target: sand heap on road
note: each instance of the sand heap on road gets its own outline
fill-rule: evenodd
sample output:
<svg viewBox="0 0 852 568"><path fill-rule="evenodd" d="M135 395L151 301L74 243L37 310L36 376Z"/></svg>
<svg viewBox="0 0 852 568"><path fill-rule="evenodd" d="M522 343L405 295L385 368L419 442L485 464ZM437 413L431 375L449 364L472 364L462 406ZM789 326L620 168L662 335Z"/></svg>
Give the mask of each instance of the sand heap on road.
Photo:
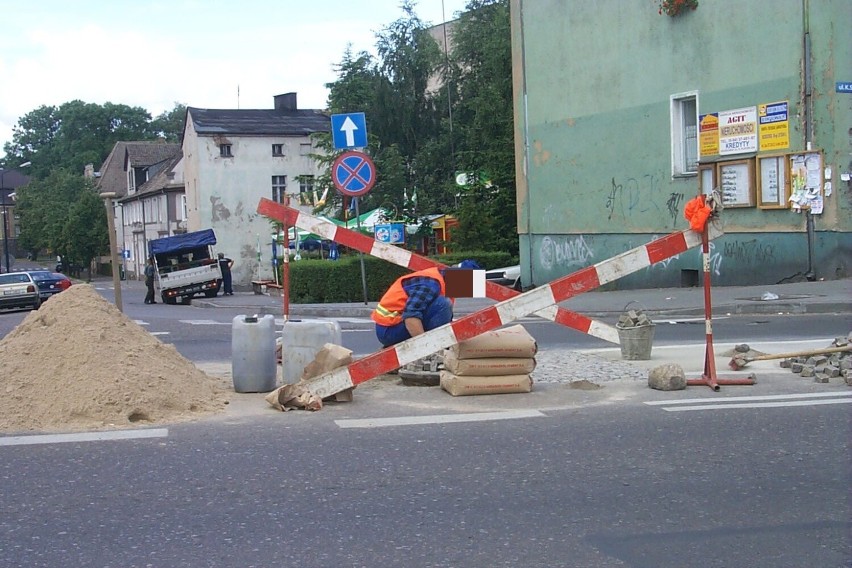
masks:
<svg viewBox="0 0 852 568"><path fill-rule="evenodd" d="M229 398L229 389L222 379L208 376L179 354L173 346L162 343L104 299L89 284L78 284L51 298L37 311L30 312L20 325L0 341L0 432L45 431L77 431L186 421L224 410Z"/></svg>

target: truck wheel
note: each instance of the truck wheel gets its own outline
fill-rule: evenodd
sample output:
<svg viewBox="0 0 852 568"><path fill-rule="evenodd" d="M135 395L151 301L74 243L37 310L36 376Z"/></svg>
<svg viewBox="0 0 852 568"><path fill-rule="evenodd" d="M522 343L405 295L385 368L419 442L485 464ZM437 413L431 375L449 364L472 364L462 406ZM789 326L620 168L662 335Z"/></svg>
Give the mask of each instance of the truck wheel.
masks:
<svg viewBox="0 0 852 568"><path fill-rule="evenodd" d="M193 296L185 296L181 298L181 304L184 305L191 305L192 297Z"/></svg>
<svg viewBox="0 0 852 568"><path fill-rule="evenodd" d="M208 290L204 292L205 297L208 298L212 298L216 297L218 293L218 289L214 289L212 290Z"/></svg>
<svg viewBox="0 0 852 568"><path fill-rule="evenodd" d="M176 303L176 298L172 297L167 297L163 296L162 299L164 304L175 305Z"/></svg>

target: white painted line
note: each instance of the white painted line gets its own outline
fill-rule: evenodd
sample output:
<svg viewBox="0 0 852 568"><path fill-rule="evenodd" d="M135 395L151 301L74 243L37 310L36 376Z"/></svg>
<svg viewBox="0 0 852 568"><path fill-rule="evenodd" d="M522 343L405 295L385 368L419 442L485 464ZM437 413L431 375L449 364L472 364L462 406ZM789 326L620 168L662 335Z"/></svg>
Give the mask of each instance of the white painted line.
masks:
<svg viewBox="0 0 852 568"><path fill-rule="evenodd" d="M149 323L143 320L132 320L138 325L143 326L150 325Z"/></svg>
<svg viewBox="0 0 852 568"><path fill-rule="evenodd" d="M669 408L664 406L662 409L669 412L689 411L698 410L721 410L732 409L755 408L771 408L786 407L809 406L836 404L848 404L852 403L852 399L837 399L833 400L806 400L782 402L747 403L737 404L723 404L703 405L676 407Z"/></svg>
<svg viewBox="0 0 852 568"><path fill-rule="evenodd" d="M751 396L733 397L728 397L721 399L716 399L719 402L746 401L790 400L797 399L837 397L852 397L852 392L829 392L827 393L810 393L779 395ZM714 399L704 398L687 399L668 401L656 401L644 402L644 404L653 406L701 403L705 403Z"/></svg>
<svg viewBox="0 0 852 568"><path fill-rule="evenodd" d="M191 325L232 325L232 322L220 322L213 320L179 320L179 322Z"/></svg>
<svg viewBox="0 0 852 568"><path fill-rule="evenodd" d="M169 332L150 332L150 335L158 336L159 335L168 335L171 333Z"/></svg>
<svg viewBox="0 0 852 568"><path fill-rule="evenodd" d="M334 421L341 428L372 428L394 426L472 422L541 417L546 416L539 411L535 410L522 411L488 412L446 415L412 416L389 418L339 420Z"/></svg>
<svg viewBox="0 0 852 568"><path fill-rule="evenodd" d="M26 436L0 437L0 446L32 445L77 442L102 441L168 437L168 429L143 429L139 430L108 431L104 432L88 432L65 434L34 435Z"/></svg>

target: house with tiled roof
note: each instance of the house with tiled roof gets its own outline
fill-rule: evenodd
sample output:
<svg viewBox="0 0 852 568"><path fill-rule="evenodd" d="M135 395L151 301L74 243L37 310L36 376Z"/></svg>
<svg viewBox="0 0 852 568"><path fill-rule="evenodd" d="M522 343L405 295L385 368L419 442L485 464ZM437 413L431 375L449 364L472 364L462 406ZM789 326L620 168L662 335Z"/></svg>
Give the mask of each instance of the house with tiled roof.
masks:
<svg viewBox="0 0 852 568"><path fill-rule="evenodd" d="M147 246L149 240L186 231L185 200L181 160L181 146L160 141L143 141L123 142L116 143L98 173L96 184L100 193L114 192L116 196L115 221L117 242L120 249L127 252L123 255L123 267L128 278L140 278L144 270Z"/></svg>
<svg viewBox="0 0 852 568"><path fill-rule="evenodd" d="M217 248L235 261L233 269L234 285L249 285L253 279L269 279L273 278L271 237L272 228L268 219L257 214L257 205L262 197L284 202L287 197L293 205L303 202L298 196L313 194L313 182L321 173L321 165L311 156L323 152L314 145L313 134L330 131L330 117L320 110L298 109L296 92L274 96L273 109L207 109L188 107L183 134L183 163L186 197L187 230L191 231L212 228L217 236Z"/></svg>

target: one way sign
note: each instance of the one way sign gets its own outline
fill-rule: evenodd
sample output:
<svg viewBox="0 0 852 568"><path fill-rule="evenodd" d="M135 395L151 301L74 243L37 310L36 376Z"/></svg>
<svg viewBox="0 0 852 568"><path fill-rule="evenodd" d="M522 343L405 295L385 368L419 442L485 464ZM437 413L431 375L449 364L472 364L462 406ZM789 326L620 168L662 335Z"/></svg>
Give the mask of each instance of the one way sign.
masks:
<svg viewBox="0 0 852 568"><path fill-rule="evenodd" d="M331 114L331 129L333 137L333 144L335 149L342 149L363 148L367 146L367 135L365 113Z"/></svg>

